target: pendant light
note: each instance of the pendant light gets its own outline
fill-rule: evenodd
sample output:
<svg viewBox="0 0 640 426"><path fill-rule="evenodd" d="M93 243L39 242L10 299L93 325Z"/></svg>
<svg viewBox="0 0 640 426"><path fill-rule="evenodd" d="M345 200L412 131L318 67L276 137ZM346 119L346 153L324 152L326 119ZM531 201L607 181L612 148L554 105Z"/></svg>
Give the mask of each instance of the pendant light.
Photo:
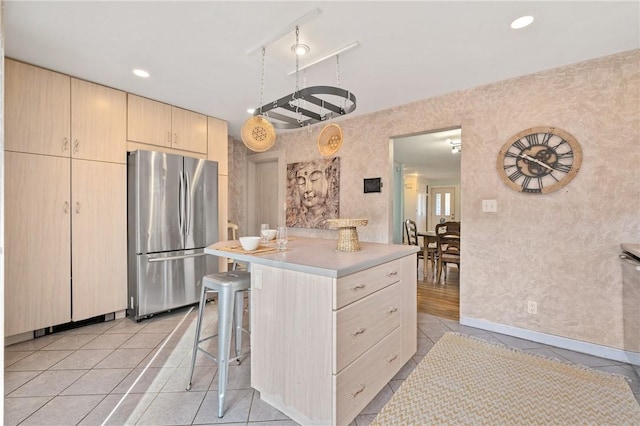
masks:
<svg viewBox="0 0 640 426"><path fill-rule="evenodd" d="M259 114L255 115L247 120L242 127L241 132L242 140L246 147L255 152L263 152L271 148L274 144L276 139L276 135L274 127L266 118L262 116L262 107L258 112ZM262 54L261 80L260 91L260 103L262 103L264 88L265 62L266 48L262 47Z"/></svg>

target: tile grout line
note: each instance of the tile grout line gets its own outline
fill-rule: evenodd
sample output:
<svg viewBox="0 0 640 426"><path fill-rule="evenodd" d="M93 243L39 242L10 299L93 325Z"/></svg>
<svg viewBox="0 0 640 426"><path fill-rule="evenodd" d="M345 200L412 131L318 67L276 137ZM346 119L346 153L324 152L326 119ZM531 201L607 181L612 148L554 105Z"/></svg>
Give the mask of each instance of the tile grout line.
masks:
<svg viewBox="0 0 640 426"><path fill-rule="evenodd" d="M101 426L105 426L108 421L116 411L130 393L141 378L160 353L164 348L166 344L186 319L191 312L195 309L192 306L185 314L181 321L175 326L171 333L167 336L159 349L156 353L148 363L129 388L109 414L102 423Z"/></svg>

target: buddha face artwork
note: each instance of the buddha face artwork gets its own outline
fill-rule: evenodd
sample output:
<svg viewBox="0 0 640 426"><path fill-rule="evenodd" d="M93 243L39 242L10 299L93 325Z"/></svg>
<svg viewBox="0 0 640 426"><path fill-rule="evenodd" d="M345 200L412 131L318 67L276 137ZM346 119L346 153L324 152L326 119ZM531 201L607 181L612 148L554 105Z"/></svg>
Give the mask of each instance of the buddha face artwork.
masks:
<svg viewBox="0 0 640 426"><path fill-rule="evenodd" d="M315 228L326 228L326 219L339 218L339 173L340 157L315 160L311 161L287 164L287 208L286 223L288 227Z"/></svg>

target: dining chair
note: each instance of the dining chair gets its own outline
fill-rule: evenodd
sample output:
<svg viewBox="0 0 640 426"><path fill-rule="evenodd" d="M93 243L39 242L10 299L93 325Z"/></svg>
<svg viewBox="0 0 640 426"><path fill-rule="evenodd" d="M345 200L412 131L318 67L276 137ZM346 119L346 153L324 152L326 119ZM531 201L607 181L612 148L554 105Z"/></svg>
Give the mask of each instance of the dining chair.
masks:
<svg viewBox="0 0 640 426"><path fill-rule="evenodd" d="M435 230L437 238L437 246L438 266L435 279L435 283L439 283L444 269L444 281L446 282L447 275L447 268L449 263L456 264L459 269L460 263L460 222L447 222L436 225Z"/></svg>
<svg viewBox="0 0 640 426"><path fill-rule="evenodd" d="M430 263L432 272L435 280L436 270L436 265L438 256L437 245L437 237L429 235L424 235L424 255L426 258L424 265L425 269L424 273L426 278L427 271L426 270L427 265L426 261Z"/></svg>
<svg viewBox="0 0 640 426"><path fill-rule="evenodd" d="M228 235L227 234L228 240L238 240L238 232L239 226L232 222L228 221L227 229ZM228 258L227 260L228 264L228 269L235 271L240 267L241 270L247 270L247 266L232 259Z"/></svg>
<svg viewBox="0 0 640 426"><path fill-rule="evenodd" d="M425 254L425 250L423 246L420 246L419 241L416 222L410 219L406 219L404 222L404 226L406 241L408 245L412 245L419 246L420 250L417 254L417 263L416 267L418 268L420 259L422 259L424 264ZM425 265L423 273L426 274L426 267Z"/></svg>

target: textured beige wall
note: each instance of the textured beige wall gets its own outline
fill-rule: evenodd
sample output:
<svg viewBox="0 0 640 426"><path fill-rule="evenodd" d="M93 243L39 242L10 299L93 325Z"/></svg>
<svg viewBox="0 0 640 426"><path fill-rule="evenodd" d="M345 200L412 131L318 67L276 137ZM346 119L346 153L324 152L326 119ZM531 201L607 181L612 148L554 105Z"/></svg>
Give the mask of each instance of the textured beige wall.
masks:
<svg viewBox="0 0 640 426"><path fill-rule="evenodd" d="M615 55L434 98L359 117L346 117L339 122L344 131L344 144L338 154L341 158L341 217L368 217L369 225L358 230L361 240L386 242L391 239L390 138L414 133L461 126L463 142L461 188L464 229L461 274L461 316L633 351L640 351L638 340L624 335L624 316L622 306L622 278L618 255L620 242L640 242L640 50ZM503 143L518 131L535 126L555 126L571 133L581 144L584 156L582 168L575 179L560 191L545 195L518 194L502 183L496 172L496 156ZM318 125L299 131L279 132L275 149L284 149L287 163L317 158L316 138L323 126ZM241 142L234 141L230 154L231 193L240 198L231 204L231 217L241 217L245 175L243 161L246 151ZM362 194L362 178L381 177L385 185L381 194ZM481 213L482 199L497 199L497 214ZM538 315L527 314L527 300L538 301ZM331 231L312 231L319 236L332 237ZM640 334L640 323L632 329Z"/></svg>

